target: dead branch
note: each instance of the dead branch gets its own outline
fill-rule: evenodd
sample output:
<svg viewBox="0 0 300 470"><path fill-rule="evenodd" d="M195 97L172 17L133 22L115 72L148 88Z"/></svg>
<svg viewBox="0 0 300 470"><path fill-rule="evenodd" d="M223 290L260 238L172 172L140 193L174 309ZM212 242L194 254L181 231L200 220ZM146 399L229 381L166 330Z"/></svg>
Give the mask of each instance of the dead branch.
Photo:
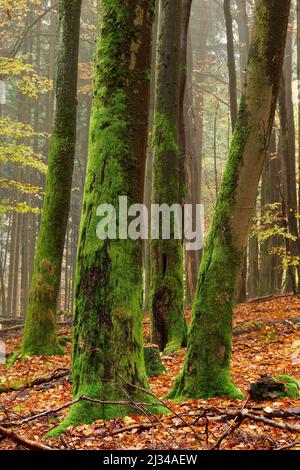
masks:
<svg viewBox="0 0 300 470"><path fill-rule="evenodd" d="M297 440L289 444L276 448L275 450L287 450L294 447L299 447L300 445L300 440Z"/></svg>

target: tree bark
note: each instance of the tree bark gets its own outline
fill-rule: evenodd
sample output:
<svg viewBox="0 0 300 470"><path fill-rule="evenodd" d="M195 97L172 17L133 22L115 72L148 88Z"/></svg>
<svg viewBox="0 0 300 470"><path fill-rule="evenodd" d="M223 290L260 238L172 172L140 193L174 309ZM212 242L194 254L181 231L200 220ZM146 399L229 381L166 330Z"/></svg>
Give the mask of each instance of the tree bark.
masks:
<svg viewBox="0 0 300 470"><path fill-rule="evenodd" d="M77 75L81 0L61 0L58 5L58 31L55 87L56 99L56 104L54 128L52 134L44 204L41 224L35 256L34 268L27 311L22 350L25 355L51 355L61 352L58 342L56 328L56 312L61 273L61 269L65 236L69 211L76 137Z"/></svg>
<svg viewBox="0 0 300 470"><path fill-rule="evenodd" d="M281 167L283 206L283 211L287 221L287 227L288 231L295 239L286 238L286 246L287 254L293 257L298 257L300 254L300 243L297 222L297 206L296 183L295 150L294 142L291 142L290 136L291 126L290 120L294 117L288 113L288 96L285 77L282 74L282 79L279 97L280 136L280 147ZM291 265L287 270L286 289L287 292L292 291L295 295L298 291L297 280L295 267Z"/></svg>
<svg viewBox="0 0 300 470"><path fill-rule="evenodd" d="M180 158L178 128L179 124L180 70L181 22L181 0L160 0L159 37L157 55L157 76L154 115L153 142L154 161L153 166L153 203L159 205L166 204L170 207L174 204L181 202L180 185L179 156ZM151 288L152 310L152 340L159 345L160 349L169 353L179 349L181 345L186 344L186 326L183 307L183 257L182 240L174 240L174 228L171 226L171 236L169 240L163 240L160 232L160 239L151 241ZM161 233L162 224L158 223Z"/></svg>
<svg viewBox="0 0 300 470"><path fill-rule="evenodd" d="M74 398L82 395L107 401L134 400L150 401L148 396L138 388L148 388L144 362L142 320L142 241L122 237L118 231L116 239L99 239L96 232L99 221L97 210L100 204L110 204L118 210L120 195L128 197L128 206L143 203L144 177L146 155L149 94L149 81L148 72L151 61L151 39L154 4L153 0L101 0L99 6L99 25L94 68L94 98L90 126L89 153L80 231L75 284L75 307L72 370ZM64 423L50 435L61 434L70 424L75 426L81 423L90 423L97 419L110 419L130 413L132 409L115 405L103 405L82 401L73 406ZM121 220L116 220L117 232L120 227Z"/></svg>
<svg viewBox="0 0 300 470"><path fill-rule="evenodd" d="M229 77L229 86L230 104L231 120L232 128L233 130L237 121L238 114L237 95L237 85L236 72L235 55L234 46L233 25L231 11L231 0L224 0L224 13L226 26L227 48L227 54Z"/></svg>

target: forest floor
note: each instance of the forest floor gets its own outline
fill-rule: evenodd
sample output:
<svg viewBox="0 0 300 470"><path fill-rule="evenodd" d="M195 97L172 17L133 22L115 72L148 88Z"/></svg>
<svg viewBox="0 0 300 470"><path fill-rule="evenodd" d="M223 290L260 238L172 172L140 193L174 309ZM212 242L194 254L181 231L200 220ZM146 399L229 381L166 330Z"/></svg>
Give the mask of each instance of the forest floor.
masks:
<svg viewBox="0 0 300 470"><path fill-rule="evenodd" d="M72 400L70 383L67 370L70 366L70 344L66 344L66 356L45 358L35 357L23 363L19 360L11 367L0 365L0 450L33 448L43 445L58 449L138 450L143 449L193 449L197 450L216 449L231 450L256 449L261 450L300 449L300 400L285 399L268 402L237 401L218 398L207 400L197 400L180 403L166 402L174 413L149 419L142 415L128 417L108 422L98 421L91 425L83 425L76 429L70 427L61 438L45 440L44 435L59 423L67 413L68 407L49 413L55 408L63 406ZM285 374L300 379L300 297L281 297L238 306L235 310L234 323L235 332L233 345L232 368L233 380L246 395L251 383L256 382L262 374ZM163 376L149 380L153 393L162 400L183 365L185 350L179 354L162 358L167 371ZM0 333L0 340L5 341L8 352L15 351L21 340L21 332ZM49 376L53 378L50 382L32 386L31 381ZM3 387L27 384L17 391L3 392ZM60 328L60 336L70 336L70 329ZM149 336L149 320L145 318L145 338ZM5 438L1 430L12 431L12 438ZM37 416L25 422L27 418L45 411L47 415ZM191 312L187 311L188 319Z"/></svg>

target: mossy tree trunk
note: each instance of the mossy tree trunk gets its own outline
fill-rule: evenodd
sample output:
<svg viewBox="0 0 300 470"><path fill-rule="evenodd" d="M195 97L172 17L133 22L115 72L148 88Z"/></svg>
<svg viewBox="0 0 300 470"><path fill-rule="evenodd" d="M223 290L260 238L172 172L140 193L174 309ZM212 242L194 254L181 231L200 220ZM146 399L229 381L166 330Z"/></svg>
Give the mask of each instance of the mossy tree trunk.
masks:
<svg viewBox="0 0 300 470"><path fill-rule="evenodd" d="M60 352L56 329L56 308L59 289L64 243L69 211L76 137L77 79L81 0L60 0L58 4L58 27L55 88L56 101L54 127L52 133L43 212L35 257L34 268L27 310L23 345L22 349L24 354L31 355L52 355Z"/></svg>
<svg viewBox="0 0 300 470"><path fill-rule="evenodd" d="M292 91L292 65L293 41L291 32L289 32L287 38L286 57L285 55L284 70L280 89L279 100L280 134L280 148L283 204L284 215L287 220L287 228L289 232L295 239L286 239L286 250L289 255L295 258L300 257L300 243L297 216L297 194L296 171L295 125L294 120L294 113ZM287 272L285 288L286 292L292 292L295 294L299 292L299 277L300 271L299 267L290 265Z"/></svg>
<svg viewBox="0 0 300 470"><path fill-rule="evenodd" d="M128 196L128 206L143 202L144 178L146 155L149 94L149 68L151 61L151 37L154 0L101 0L98 7L99 21L94 70L94 96L90 126L89 152L80 230L75 283L75 307L72 368L74 398L83 395L100 400L119 402L124 400L147 401L147 395L135 387L148 388L144 361L142 321L142 245L140 240L122 239L117 235L116 239L99 240L96 233L98 223L97 208L102 204L111 204L119 211L119 196ZM109 419L137 411L117 405L102 405L89 402L80 402L72 407L66 420L53 434L60 434L69 424L90 423L97 419ZM121 226L117 219L117 230Z"/></svg>
<svg viewBox="0 0 300 470"><path fill-rule="evenodd" d="M231 0L225 0L223 5L226 28L227 48L227 55L229 78L229 85L230 105L231 119L232 129L234 129L237 119L238 114L237 93L237 79L236 74L235 53L234 46L233 23L231 11Z"/></svg>
<svg viewBox="0 0 300 470"><path fill-rule="evenodd" d="M223 396L238 398L243 396L231 381L230 366L232 335L232 305L235 283L241 266L243 250L246 244L252 216L255 205L258 186L272 129L282 66L290 6L291 1L273 0L257 0L252 43L249 54L246 76L246 86L242 97L238 121L233 137L230 152L210 230L206 241L200 269L196 296L193 308L192 321L184 367L169 396L178 399Z"/></svg>
<svg viewBox="0 0 300 470"><path fill-rule="evenodd" d="M157 58L157 73L153 135L153 152L154 156L153 171L153 204L166 204L170 207L182 200L179 187L179 135L178 131L179 119L180 65L181 29L181 12L182 4L181 0L160 0L160 9ZM180 348L186 341L186 326L183 307L183 255L182 240L174 240L174 227L171 227L171 238L163 241L160 229L160 239L151 241L151 290L152 312L152 331L153 341L158 344L161 350L172 352Z"/></svg>

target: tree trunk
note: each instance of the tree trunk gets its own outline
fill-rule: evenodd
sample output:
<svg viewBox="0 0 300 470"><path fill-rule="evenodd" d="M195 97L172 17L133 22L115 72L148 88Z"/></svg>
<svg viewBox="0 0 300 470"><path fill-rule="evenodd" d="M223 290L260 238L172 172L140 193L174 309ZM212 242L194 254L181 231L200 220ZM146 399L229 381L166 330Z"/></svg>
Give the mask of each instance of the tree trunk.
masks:
<svg viewBox="0 0 300 470"><path fill-rule="evenodd" d="M243 82L244 75L247 65L247 59L249 48L249 34L248 17L246 4L246 0L238 0L236 1L238 12L237 16L239 39L240 61L240 69L241 81Z"/></svg>
<svg viewBox="0 0 300 470"><path fill-rule="evenodd" d="M51 139L51 146L43 212L35 257L34 270L30 288L30 293L27 311L22 351L25 355L51 355L61 352L58 344L56 328L56 318L57 300L59 289L64 243L69 211L76 136L77 78L78 55L81 0L61 0L58 5L58 32L55 91L56 95L56 104L54 128Z"/></svg>
<svg viewBox="0 0 300 470"><path fill-rule="evenodd" d="M118 401L130 400L147 402L150 398L138 388L147 388L143 351L142 310L142 244L140 240L126 239L118 233L115 239L98 239L96 232L99 219L97 208L102 204L112 204L118 211L120 195L128 197L128 207L136 203L143 204L144 176L146 155L149 94L149 80L147 74L151 61L151 38L154 4L153 0L137 0L126 2L122 0L101 0L100 7L101 12L94 68L94 100L91 115L89 153L79 240L75 286L75 307L72 369L74 398L83 395L101 400ZM89 402L81 402L73 406L67 418L54 434L62 433L69 425L92 422L97 419L109 419L137 411L117 405L102 405ZM116 219L117 232L122 221Z"/></svg>
<svg viewBox="0 0 300 470"><path fill-rule="evenodd" d="M237 119L238 115L237 94L237 88L236 69L235 58L234 43L233 28L231 10L231 0L224 0L224 13L226 26L227 48L227 54L229 77L229 87L230 103L231 119L232 129L234 129Z"/></svg>
<svg viewBox="0 0 300 470"><path fill-rule="evenodd" d="M254 234L249 236L249 258L248 269L247 288L248 298L251 299L258 297L259 287L260 283L259 260L259 245L257 236Z"/></svg>
<svg viewBox="0 0 300 470"><path fill-rule="evenodd" d="M170 207L174 204L181 202L179 174L179 140L178 136L179 114L180 72L181 11L181 0L160 0L159 37L157 55L157 77L154 116L153 141L153 152L154 156L153 171L153 203L159 205L166 204ZM152 333L153 341L159 345L160 349L169 353L179 349L181 345L186 344L186 326L183 307L183 257L182 240L174 240L174 227L171 227L171 235L169 240L163 240L161 232L158 240L151 240L151 287L152 309ZM160 233L163 225L159 223Z"/></svg>
<svg viewBox="0 0 300 470"><path fill-rule="evenodd" d="M297 55L297 69L298 91L298 147L298 173L300 176L300 0L297 0ZM298 188L298 210L300 213L300 179L299 177ZM300 227L300 222L299 224L299 229Z"/></svg>
<svg viewBox="0 0 300 470"><path fill-rule="evenodd" d="M236 279L240 269L244 250L255 205L258 186L272 129L280 80L288 22L288 16L291 2L279 0L257 0L255 22L246 75L246 87L242 97L238 121L233 137L230 152L210 230L206 242L201 264L186 357L183 371L176 381L169 396L178 399L224 396L238 399L243 396L233 383L230 374L230 365L232 341L232 304Z"/></svg>
<svg viewBox="0 0 300 470"><path fill-rule="evenodd" d="M270 295L279 294L281 291L282 271L280 268L280 259L278 254L272 253L272 250L281 246L279 237L275 235L261 243L260 260L261 270L260 268L259 290L258 295L262 297ZM267 159L266 159L262 175L261 196L261 215L264 216L266 212L271 210L269 206L280 202L280 162L277 153L275 132L273 132Z"/></svg>
<svg viewBox="0 0 300 470"><path fill-rule="evenodd" d="M246 70L248 53L249 51L249 34L248 17L246 5L246 0L237 0L237 6L238 10L237 15L239 42L240 68L240 82L243 86L245 72ZM240 278L237 283L236 292L236 302L241 303L245 302L247 297L247 280L248 264L247 247L243 256L243 265L241 270L241 274Z"/></svg>

